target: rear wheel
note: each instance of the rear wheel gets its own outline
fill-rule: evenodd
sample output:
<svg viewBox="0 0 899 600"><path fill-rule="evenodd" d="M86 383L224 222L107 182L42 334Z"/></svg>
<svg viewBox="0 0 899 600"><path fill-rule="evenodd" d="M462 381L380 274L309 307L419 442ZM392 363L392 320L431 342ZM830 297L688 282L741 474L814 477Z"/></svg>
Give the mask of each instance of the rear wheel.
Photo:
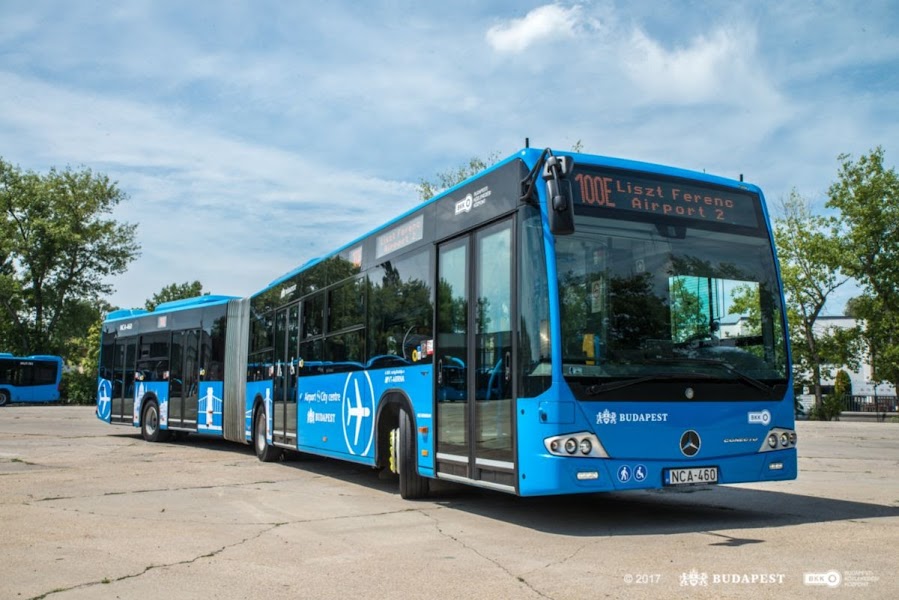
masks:
<svg viewBox="0 0 899 600"><path fill-rule="evenodd" d="M155 442L164 441L168 436L168 432L161 430L159 419L159 409L156 401L148 401L145 406L142 413L141 426L142 437L149 442Z"/></svg>
<svg viewBox="0 0 899 600"><path fill-rule="evenodd" d="M282 455L282 450L268 444L266 440L266 433L267 427L265 410L260 406L255 410L254 425L254 444L255 452L259 460L263 462L270 462L277 461Z"/></svg>
<svg viewBox="0 0 899 600"><path fill-rule="evenodd" d="M0 390L0 406L4 406L10 402L10 396L8 391L4 390Z"/></svg>
<svg viewBox="0 0 899 600"><path fill-rule="evenodd" d="M392 432L391 444L393 448L395 469L399 477L399 489L402 499L412 500L425 498L429 490L429 483L427 478L421 476L417 471L415 433L411 418L404 408L399 410L399 427Z"/></svg>

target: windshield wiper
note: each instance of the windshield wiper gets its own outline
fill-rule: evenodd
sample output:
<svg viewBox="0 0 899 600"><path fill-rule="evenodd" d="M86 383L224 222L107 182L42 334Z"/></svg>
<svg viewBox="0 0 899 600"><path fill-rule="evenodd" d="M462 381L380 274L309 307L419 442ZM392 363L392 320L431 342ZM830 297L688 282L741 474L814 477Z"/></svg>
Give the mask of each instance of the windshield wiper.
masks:
<svg viewBox="0 0 899 600"><path fill-rule="evenodd" d="M771 395L775 392L773 387L739 370L727 363L721 360L710 358L702 358L684 357L682 358L670 358L654 359L653 362L668 364L678 363L699 364L704 364L720 367L732 374L739 380Z"/></svg>
<svg viewBox="0 0 899 600"><path fill-rule="evenodd" d="M660 373L641 377L637 377L601 384L596 384L586 387L585 390L588 395L595 396L603 393L653 381L662 381L692 379L710 379L713 377L705 373L691 372L685 372L681 373Z"/></svg>

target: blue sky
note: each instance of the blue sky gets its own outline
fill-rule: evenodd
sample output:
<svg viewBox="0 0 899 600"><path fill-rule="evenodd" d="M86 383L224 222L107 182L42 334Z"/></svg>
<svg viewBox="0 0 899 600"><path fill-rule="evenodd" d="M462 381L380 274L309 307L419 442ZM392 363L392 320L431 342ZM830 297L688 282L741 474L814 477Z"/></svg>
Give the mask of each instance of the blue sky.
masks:
<svg viewBox="0 0 899 600"><path fill-rule="evenodd" d="M24 169L46 172L50 167L85 167L109 175L131 198L115 212L118 219L137 223L142 256L114 281L113 305L138 306L168 283L198 280L211 292L246 296L298 265L349 241L417 204L418 181L482 156L512 154L530 137L532 145L567 149L580 140L587 152L644 160L746 179L763 187L772 205L795 189L821 206L837 172L839 153L859 155L880 144L890 165L899 164L899 10L897 2L698 2L626 1L540 2L268 1L194 2L172 1L120 2L0 1L0 157Z"/></svg>

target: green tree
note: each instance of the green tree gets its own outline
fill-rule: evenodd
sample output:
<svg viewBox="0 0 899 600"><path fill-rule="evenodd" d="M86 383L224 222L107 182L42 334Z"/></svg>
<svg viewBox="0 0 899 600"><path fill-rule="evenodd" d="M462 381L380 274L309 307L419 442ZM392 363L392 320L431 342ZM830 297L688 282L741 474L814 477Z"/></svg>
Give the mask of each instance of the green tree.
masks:
<svg viewBox="0 0 899 600"><path fill-rule="evenodd" d="M899 322L891 318L885 318L887 312L879 298L864 294L847 302L847 313L862 324L857 328L859 353L865 352L872 369L872 380L876 382L889 381L894 383L899 381Z"/></svg>
<svg viewBox="0 0 899 600"><path fill-rule="evenodd" d="M899 176L893 168L885 168L883 147L877 147L853 162L847 153L839 157L841 164L837 180L829 189L827 206L839 211L839 217L833 220L833 235L841 240L840 268L848 275L856 279L864 290L864 298L858 308L866 322L865 329L877 381L891 381L899 387L899 266Z"/></svg>
<svg viewBox="0 0 899 600"><path fill-rule="evenodd" d="M134 239L135 225L119 222L109 217L115 207L128 197L107 177L88 170L52 169L45 175L22 170L0 159L0 310L0 346L9 351L25 354L40 352L67 355L68 340L81 337L99 313L101 299L113 291L107 279L125 271L128 264L139 255L139 246Z"/></svg>
<svg viewBox="0 0 899 600"><path fill-rule="evenodd" d="M438 173L435 181L421 179L419 186L419 194L420 200L425 201L431 198L444 190L454 186L486 169L499 161L499 153L493 153L485 159L474 157L470 159L468 163L455 169L451 169Z"/></svg>
<svg viewBox="0 0 899 600"><path fill-rule="evenodd" d="M187 299L209 294L209 292L203 292L203 287L200 281L196 281L181 283L182 284L173 283L163 287L162 289L145 302L145 308L149 311L153 311L160 304L176 300Z"/></svg>
<svg viewBox="0 0 899 600"><path fill-rule="evenodd" d="M827 218L812 214L809 202L793 190L788 199L781 204L782 216L774 220L774 234L781 267L781 272L787 304L794 369L797 381L803 380L807 373L811 374L810 386L814 389L816 406L820 410L823 403L821 381L826 360L819 347L820 336L815 325L830 296L850 278L839 271L842 249L839 241L830 228L830 222Z"/></svg>
<svg viewBox="0 0 899 600"><path fill-rule="evenodd" d="M72 363L73 368L63 374L61 389L61 395L67 402L73 404L89 405L96 403L97 387L97 373L102 326L102 318L98 318L86 331L83 337L79 340L83 348L83 353L77 355L81 358Z"/></svg>

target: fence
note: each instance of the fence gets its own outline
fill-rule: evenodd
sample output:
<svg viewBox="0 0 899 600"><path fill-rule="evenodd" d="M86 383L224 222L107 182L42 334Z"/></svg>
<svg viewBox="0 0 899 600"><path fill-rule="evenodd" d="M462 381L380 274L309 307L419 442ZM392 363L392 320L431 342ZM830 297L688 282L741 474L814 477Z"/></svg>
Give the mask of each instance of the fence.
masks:
<svg viewBox="0 0 899 600"><path fill-rule="evenodd" d="M895 396L874 396L846 395L842 400L842 410L853 412L890 413L897 413L899 410L899 397Z"/></svg>

